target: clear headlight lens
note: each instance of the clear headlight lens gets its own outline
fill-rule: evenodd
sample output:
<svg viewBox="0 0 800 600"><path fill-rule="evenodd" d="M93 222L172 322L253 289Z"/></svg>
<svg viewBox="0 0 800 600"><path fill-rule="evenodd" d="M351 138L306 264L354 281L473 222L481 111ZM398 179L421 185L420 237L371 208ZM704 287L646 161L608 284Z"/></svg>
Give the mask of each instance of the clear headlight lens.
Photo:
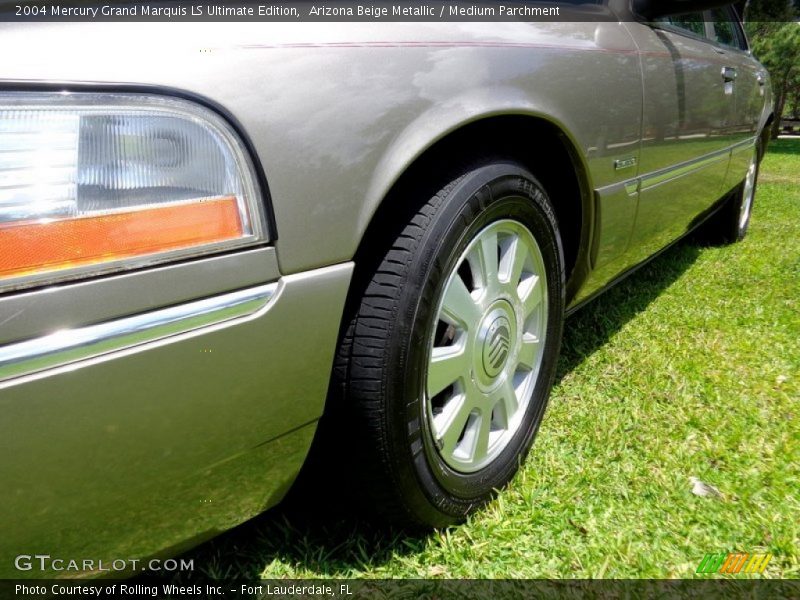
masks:
<svg viewBox="0 0 800 600"><path fill-rule="evenodd" d="M264 241L265 225L257 181L248 155L237 135L222 118L200 105L175 98L133 94L47 93L7 93L0 93L0 291L47 282L142 266Z"/></svg>

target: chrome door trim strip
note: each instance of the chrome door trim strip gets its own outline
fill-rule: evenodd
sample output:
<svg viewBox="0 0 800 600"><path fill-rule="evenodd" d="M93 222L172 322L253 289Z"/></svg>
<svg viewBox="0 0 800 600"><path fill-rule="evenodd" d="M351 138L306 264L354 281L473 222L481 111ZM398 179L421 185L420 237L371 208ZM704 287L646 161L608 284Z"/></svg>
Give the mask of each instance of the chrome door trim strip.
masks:
<svg viewBox="0 0 800 600"><path fill-rule="evenodd" d="M664 169L640 178L640 192L683 176L729 158L731 151L731 147L726 148L726 149Z"/></svg>
<svg viewBox="0 0 800 600"><path fill-rule="evenodd" d="M752 147L756 144L758 138L759 137L755 136L733 145L730 149L734 152L736 152L748 149Z"/></svg>
<svg viewBox="0 0 800 600"><path fill-rule="evenodd" d="M758 137L752 137L737 143L725 149L673 166L669 167L632 179L621 182L629 196L633 196L637 193L670 181L716 163L730 157L731 153L750 148L755 145Z"/></svg>
<svg viewBox="0 0 800 600"><path fill-rule="evenodd" d="M0 381L3 381L144 344L243 317L249 317L265 309L278 290L279 283L272 283L110 321L78 328L58 331L48 335L0 347Z"/></svg>

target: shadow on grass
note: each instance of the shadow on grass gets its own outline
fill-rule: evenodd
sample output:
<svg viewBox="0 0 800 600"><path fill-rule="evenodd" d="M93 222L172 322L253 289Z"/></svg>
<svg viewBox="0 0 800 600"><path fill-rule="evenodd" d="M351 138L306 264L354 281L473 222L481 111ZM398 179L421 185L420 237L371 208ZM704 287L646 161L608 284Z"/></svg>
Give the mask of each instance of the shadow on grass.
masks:
<svg viewBox="0 0 800 600"><path fill-rule="evenodd" d="M784 138L776 140L772 140L769 144L768 149L768 154L778 154L794 156L795 155L800 155L800 136L793 138Z"/></svg>
<svg viewBox="0 0 800 600"><path fill-rule="evenodd" d="M183 557L194 559L196 573L171 578L178 583L199 576L220 579L258 580L264 568L275 562L312 577L330 576L346 578L365 570L371 570L399 557L423 551L431 534L416 536L397 530L377 528L335 500L343 498L342 486L321 484L315 489L307 484L303 497L293 494L281 505L193 550ZM566 322L563 347L558 369L557 382L578 366L605 343L629 321L641 312L694 263L700 251L699 246L688 240L679 243L589 304ZM313 502L308 501L309 493L314 495Z"/></svg>
<svg viewBox="0 0 800 600"><path fill-rule="evenodd" d="M566 321L560 359L556 377L556 384L603 345L628 322L641 312L684 273L696 260L700 252L701 244L691 236L676 244L579 310Z"/></svg>

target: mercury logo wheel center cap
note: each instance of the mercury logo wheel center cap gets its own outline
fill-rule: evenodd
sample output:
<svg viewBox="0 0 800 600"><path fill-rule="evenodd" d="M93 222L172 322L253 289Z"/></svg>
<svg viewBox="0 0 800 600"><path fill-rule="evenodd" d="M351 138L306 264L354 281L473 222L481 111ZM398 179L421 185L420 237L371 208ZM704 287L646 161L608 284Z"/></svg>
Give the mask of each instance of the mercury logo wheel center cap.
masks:
<svg viewBox="0 0 800 600"><path fill-rule="evenodd" d="M484 313L480 320L474 346L473 357L474 372L473 379L482 393L488 393L496 387L504 379L503 375L516 351L515 347L518 342L517 327L517 316L511 303L505 299L500 299L491 305Z"/></svg>
<svg viewBox="0 0 800 600"><path fill-rule="evenodd" d="M511 325L508 319L504 316L498 316L490 325L483 341L482 362L485 373L492 379L501 373L505 365L511 350Z"/></svg>

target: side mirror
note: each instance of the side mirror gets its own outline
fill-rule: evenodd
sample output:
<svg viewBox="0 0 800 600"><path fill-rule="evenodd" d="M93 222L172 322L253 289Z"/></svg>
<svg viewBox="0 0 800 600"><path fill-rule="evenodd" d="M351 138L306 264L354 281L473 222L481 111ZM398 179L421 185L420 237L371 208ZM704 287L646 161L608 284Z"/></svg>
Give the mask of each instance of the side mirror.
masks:
<svg viewBox="0 0 800 600"><path fill-rule="evenodd" d="M736 0L633 0L633 9L636 14L647 20L653 20L663 17L698 12L734 4Z"/></svg>

